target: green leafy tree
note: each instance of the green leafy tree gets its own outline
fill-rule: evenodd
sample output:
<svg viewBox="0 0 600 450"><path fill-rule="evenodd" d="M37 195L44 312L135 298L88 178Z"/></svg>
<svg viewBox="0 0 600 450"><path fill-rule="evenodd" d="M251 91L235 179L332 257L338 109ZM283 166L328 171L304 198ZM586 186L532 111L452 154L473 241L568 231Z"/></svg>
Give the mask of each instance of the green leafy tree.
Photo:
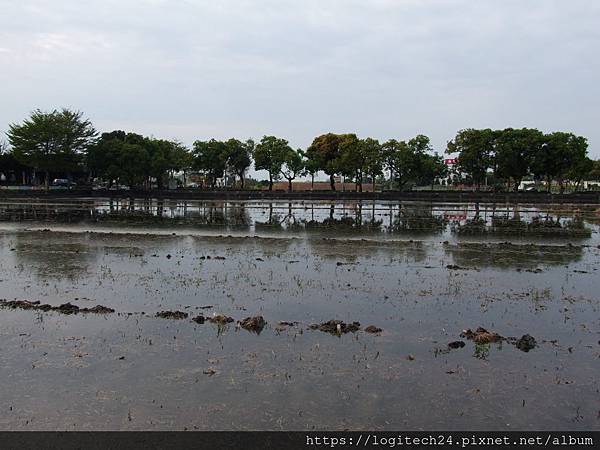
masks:
<svg viewBox="0 0 600 450"><path fill-rule="evenodd" d="M345 139L340 142L339 149L339 154L335 163L335 165L340 174L347 178L352 180L355 182L356 190L362 192L362 185L366 164L366 160L361 140L355 134L345 135Z"/></svg>
<svg viewBox="0 0 600 450"><path fill-rule="evenodd" d="M96 143L88 147L86 154L86 162L89 170L93 177L98 177L108 182L110 187L114 182L127 185L132 188L146 183L148 177L151 170L150 166L151 158L147 148L147 139L138 134L117 130L107 133L103 133Z"/></svg>
<svg viewBox="0 0 600 450"><path fill-rule="evenodd" d="M126 141L121 144L118 150L117 162L120 167L118 179L119 183L124 183L132 188L137 186L144 185L148 180L148 168L151 163L151 156L143 144L135 143L131 143Z"/></svg>
<svg viewBox="0 0 600 450"><path fill-rule="evenodd" d="M143 146L147 151L149 159L149 163L147 168L149 177L155 179L159 190L164 188L164 184L169 172L173 170L175 159L175 152L176 144L171 141L159 139L154 139L146 138L144 141Z"/></svg>
<svg viewBox="0 0 600 450"><path fill-rule="evenodd" d="M424 185L430 183L432 190L434 185L435 181L446 176L448 169L441 155L435 154L425 154L421 156L420 168L419 172L420 178L420 183Z"/></svg>
<svg viewBox="0 0 600 450"><path fill-rule="evenodd" d="M398 141L394 139L390 139L382 144L382 154L384 161L384 167L388 169L390 173L389 176L390 184L389 188L392 189L395 177L395 173L394 173L396 166L395 155L400 151L401 147L407 146L404 141Z"/></svg>
<svg viewBox="0 0 600 450"><path fill-rule="evenodd" d="M399 189L403 190L406 185L417 181L420 172L421 164L421 157L426 149L425 142L420 136L418 136L408 142L392 140L386 142L383 146L386 164L391 173L391 177Z"/></svg>
<svg viewBox="0 0 600 450"><path fill-rule="evenodd" d="M288 191L291 192L292 190L292 181L305 173L305 167L304 154L301 149L295 150L291 149L284 155L283 166L282 164L281 174L288 182Z"/></svg>
<svg viewBox="0 0 600 450"><path fill-rule="evenodd" d="M25 184L26 172L29 168L21 163L15 156L9 147L8 143L4 141L0 141L0 174L4 174L7 182L14 181L19 181Z"/></svg>
<svg viewBox="0 0 600 450"><path fill-rule="evenodd" d="M592 164L592 166L588 174L588 176L589 180L598 181L600 181L600 160L594 160Z"/></svg>
<svg viewBox="0 0 600 450"><path fill-rule="evenodd" d="M530 174L533 160L535 155L542 147L544 140L544 135L539 130L523 128L524 129L515 129L510 128L496 132L494 163L495 167L495 175L507 181L510 190L511 179L513 182L513 190L517 191L522 179Z"/></svg>
<svg viewBox="0 0 600 450"><path fill-rule="evenodd" d="M375 192L376 186L376 180L377 176L382 175L384 165L385 157L382 146L377 139L367 138L362 140L361 141L361 153L363 154L364 162L364 172L369 174L371 177L373 193Z"/></svg>
<svg viewBox="0 0 600 450"><path fill-rule="evenodd" d="M307 150L307 158L312 161L314 165L329 176L331 190L335 191L335 183L334 176L345 170L340 164L340 148L345 141L354 139L356 135L348 134L337 134L329 133L316 137L313 141L311 145Z"/></svg>
<svg viewBox="0 0 600 450"><path fill-rule="evenodd" d="M433 150L430 143L430 137L420 134L408 141L408 145L414 154L422 155Z"/></svg>
<svg viewBox="0 0 600 450"><path fill-rule="evenodd" d="M478 188L485 179L489 168L493 168L494 144L495 146L496 133L490 129L479 130L473 129L466 129L458 132L457 136L447 144L447 153L458 153L458 169L469 177L472 183Z"/></svg>
<svg viewBox="0 0 600 450"><path fill-rule="evenodd" d="M194 146L193 153L195 157L195 162L194 167L207 175L212 189L215 188L217 179L223 177L226 169L228 152L227 145L223 142L212 139L208 141L198 141L194 142Z"/></svg>
<svg viewBox="0 0 600 450"><path fill-rule="evenodd" d="M553 181L558 181L560 192L564 192L565 184L565 180L569 177L569 173L573 167L582 164L587 156L587 150L588 146L586 138L565 132L554 132L544 136L544 141L540 148L535 154L532 160L532 171L537 179L546 179L548 192L550 192Z"/></svg>
<svg viewBox="0 0 600 450"><path fill-rule="evenodd" d="M384 160L384 155L380 143L376 140L371 138L359 139L353 134L347 134L340 145L340 155L337 164L339 172L345 176L355 181L357 191L362 192L365 175L370 175L373 185L373 190L375 190L375 183L376 177L382 173Z"/></svg>
<svg viewBox="0 0 600 450"><path fill-rule="evenodd" d="M187 176L188 172L192 169L194 162L194 157L186 146L182 143L177 141L173 141L172 144L173 145L172 154L171 169L173 172L177 172L181 171L183 174L183 185L186 186L187 184Z"/></svg>
<svg viewBox="0 0 600 450"><path fill-rule="evenodd" d="M81 160L81 155L93 141L97 134L90 121L83 118L82 112L63 109L59 111L44 112L36 109L22 124L11 124L7 133L8 140L13 148L15 157L23 164L45 173L45 187L49 186L50 173L76 170Z"/></svg>
<svg viewBox="0 0 600 450"><path fill-rule="evenodd" d="M240 185L241 189L244 189L245 175L252 162L252 154L254 151L255 144L252 139L242 142L233 138L225 142L227 149L227 165L229 170L240 179Z"/></svg>
<svg viewBox="0 0 600 450"><path fill-rule="evenodd" d="M315 160L306 158L306 152L304 152L305 160L305 170L306 174L310 175L311 179L311 191L314 190L314 182L315 176L319 171L318 162Z"/></svg>
<svg viewBox="0 0 600 450"><path fill-rule="evenodd" d="M575 192L579 190L583 181L587 179L591 179L591 175L594 168L594 161L588 157L584 156L575 160L569 169L566 176L573 184Z"/></svg>
<svg viewBox="0 0 600 450"><path fill-rule="evenodd" d="M258 170L266 170L269 175L269 191L272 191L273 185L273 181L278 179L280 175L282 167L289 153L293 151L289 145L287 140L275 137L276 136L264 136L261 140L259 144L256 145L254 153L255 167Z"/></svg>

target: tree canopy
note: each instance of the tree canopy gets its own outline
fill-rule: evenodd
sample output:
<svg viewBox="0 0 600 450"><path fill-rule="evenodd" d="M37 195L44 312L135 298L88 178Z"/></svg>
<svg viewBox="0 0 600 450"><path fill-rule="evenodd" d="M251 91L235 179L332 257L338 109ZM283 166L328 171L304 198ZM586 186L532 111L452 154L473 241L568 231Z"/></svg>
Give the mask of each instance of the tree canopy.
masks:
<svg viewBox="0 0 600 450"><path fill-rule="evenodd" d="M65 109L48 112L36 110L20 124L10 124L7 136L15 157L23 164L38 170L45 172L45 186L49 185L49 175L51 171L75 171L82 160L82 155L85 150L93 141L97 134L90 121L83 118L82 112Z"/></svg>
<svg viewBox="0 0 600 450"><path fill-rule="evenodd" d="M447 153L458 153L458 169L465 174L470 182L479 187L488 175L492 175L499 181L504 181L509 189L517 190L524 177L531 177L536 180L546 182L547 190L551 189L553 181L557 182L562 193L565 188L565 181L569 180L578 185L592 170L593 164L587 155L587 139L567 132L556 132L545 134L536 129L516 129L509 128L502 130L477 130L473 129L461 130L454 139L448 143Z"/></svg>
<svg viewBox="0 0 600 450"><path fill-rule="evenodd" d="M268 172L268 189L273 190L274 181L285 179L289 191L297 178L310 174L312 185L319 172L328 175L331 190L336 190L335 177L341 176L348 181L353 181L357 191L362 191L364 183L371 183L374 191L377 183L390 189L412 189L416 186L432 186L436 183L470 185L478 189L484 183L496 189L518 190L523 180L532 180L550 190L556 185L562 193L568 186L578 190L585 180L600 179L598 162L589 158L587 138L570 132L560 131L545 133L533 128L478 129L470 128L461 130L447 144L446 153L452 154L450 166L433 149L429 137L421 134L406 140L393 138L383 142L371 137L360 137L352 133L328 133L317 136L306 149L293 149L287 139L266 134L257 144L252 139L242 140L236 138L196 140L191 150L179 141L143 136L136 133L117 130L102 133L99 137L91 122L78 111L62 109L48 112L36 110L23 122L10 124L7 134L8 142L0 141L0 171L4 179L39 182L42 177L47 188L52 174L68 178L72 176L132 187L161 189L183 173L183 186L191 171L201 185L214 189L219 186L244 188L246 175L253 163L256 170Z"/></svg>
<svg viewBox="0 0 600 450"><path fill-rule="evenodd" d="M256 146L254 152L255 168L259 170L267 170L269 177L269 190L273 190L273 181L278 179L281 174L282 167L289 155L293 150L288 144L287 140L273 136L264 136Z"/></svg>

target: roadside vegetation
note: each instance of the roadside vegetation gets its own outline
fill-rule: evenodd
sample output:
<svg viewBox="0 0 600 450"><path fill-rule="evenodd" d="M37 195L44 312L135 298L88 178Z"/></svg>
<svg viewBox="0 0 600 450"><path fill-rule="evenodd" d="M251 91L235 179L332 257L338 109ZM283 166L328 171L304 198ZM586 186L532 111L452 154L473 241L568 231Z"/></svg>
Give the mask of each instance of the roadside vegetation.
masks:
<svg viewBox="0 0 600 450"><path fill-rule="evenodd" d="M99 134L92 124L81 112L64 109L47 112L37 110L21 123L10 124L6 142L0 143L0 172L3 184L43 185L47 188L58 180L69 187L75 179L77 184L104 188L157 189L183 187L251 189L262 188L272 190L276 181L285 180L288 191L293 190L293 180L309 176L313 187L316 176L323 172L328 177L330 190L336 190L336 178L353 183L356 190L361 192L366 184L372 189L404 190L441 184L447 187L459 185L486 189L516 191L524 179L534 183L535 189L581 190L584 181L600 181L600 162L589 159L587 138L567 132L543 133L537 129L462 130L449 142L445 151L451 164L433 149L427 136L421 135L405 140L392 139L382 142L371 137L361 138L354 134L326 134L316 137L306 149L293 149L287 140L274 136L263 136L260 141L231 139L224 141L214 139L195 141L191 149L178 141L159 139L119 130ZM248 179L247 172L252 167L267 172L267 181L259 183Z"/></svg>

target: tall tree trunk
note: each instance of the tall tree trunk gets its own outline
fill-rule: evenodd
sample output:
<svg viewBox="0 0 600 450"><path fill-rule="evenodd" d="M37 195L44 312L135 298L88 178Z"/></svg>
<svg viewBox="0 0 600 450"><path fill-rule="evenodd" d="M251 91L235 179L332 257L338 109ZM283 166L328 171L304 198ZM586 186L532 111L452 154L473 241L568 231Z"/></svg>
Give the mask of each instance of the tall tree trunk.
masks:
<svg viewBox="0 0 600 450"><path fill-rule="evenodd" d="M375 192L376 188L376 180L375 173L373 173L372 176L372 189L373 193Z"/></svg>
<svg viewBox="0 0 600 450"><path fill-rule="evenodd" d="M49 178L50 176L49 171L45 171L45 179L44 183L46 191L47 190L49 190L50 181Z"/></svg>
<svg viewBox="0 0 600 450"><path fill-rule="evenodd" d="M331 176L330 174L330 186L332 191L336 191L335 185L335 181L333 173Z"/></svg>
<svg viewBox="0 0 600 450"><path fill-rule="evenodd" d="M311 191L315 190L314 189L314 175L315 177L314 173L312 174L311 175Z"/></svg>
<svg viewBox="0 0 600 450"><path fill-rule="evenodd" d="M272 174L273 173L269 172L269 191L272 191L273 187L273 183Z"/></svg>
<svg viewBox="0 0 600 450"><path fill-rule="evenodd" d="M240 175L240 185L242 191L244 188L245 180L244 175L242 172Z"/></svg>
<svg viewBox="0 0 600 450"><path fill-rule="evenodd" d="M288 192L292 192L292 179L290 178L288 178Z"/></svg>

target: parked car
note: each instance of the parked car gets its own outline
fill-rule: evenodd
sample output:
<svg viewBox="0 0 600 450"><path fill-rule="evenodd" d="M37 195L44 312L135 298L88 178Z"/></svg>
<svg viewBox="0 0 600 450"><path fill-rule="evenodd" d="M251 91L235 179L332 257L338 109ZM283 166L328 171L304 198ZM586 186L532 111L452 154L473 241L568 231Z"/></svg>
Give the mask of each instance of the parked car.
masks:
<svg viewBox="0 0 600 450"><path fill-rule="evenodd" d="M53 186L64 187L73 187L77 185L76 183L67 179L54 179L52 183Z"/></svg>

